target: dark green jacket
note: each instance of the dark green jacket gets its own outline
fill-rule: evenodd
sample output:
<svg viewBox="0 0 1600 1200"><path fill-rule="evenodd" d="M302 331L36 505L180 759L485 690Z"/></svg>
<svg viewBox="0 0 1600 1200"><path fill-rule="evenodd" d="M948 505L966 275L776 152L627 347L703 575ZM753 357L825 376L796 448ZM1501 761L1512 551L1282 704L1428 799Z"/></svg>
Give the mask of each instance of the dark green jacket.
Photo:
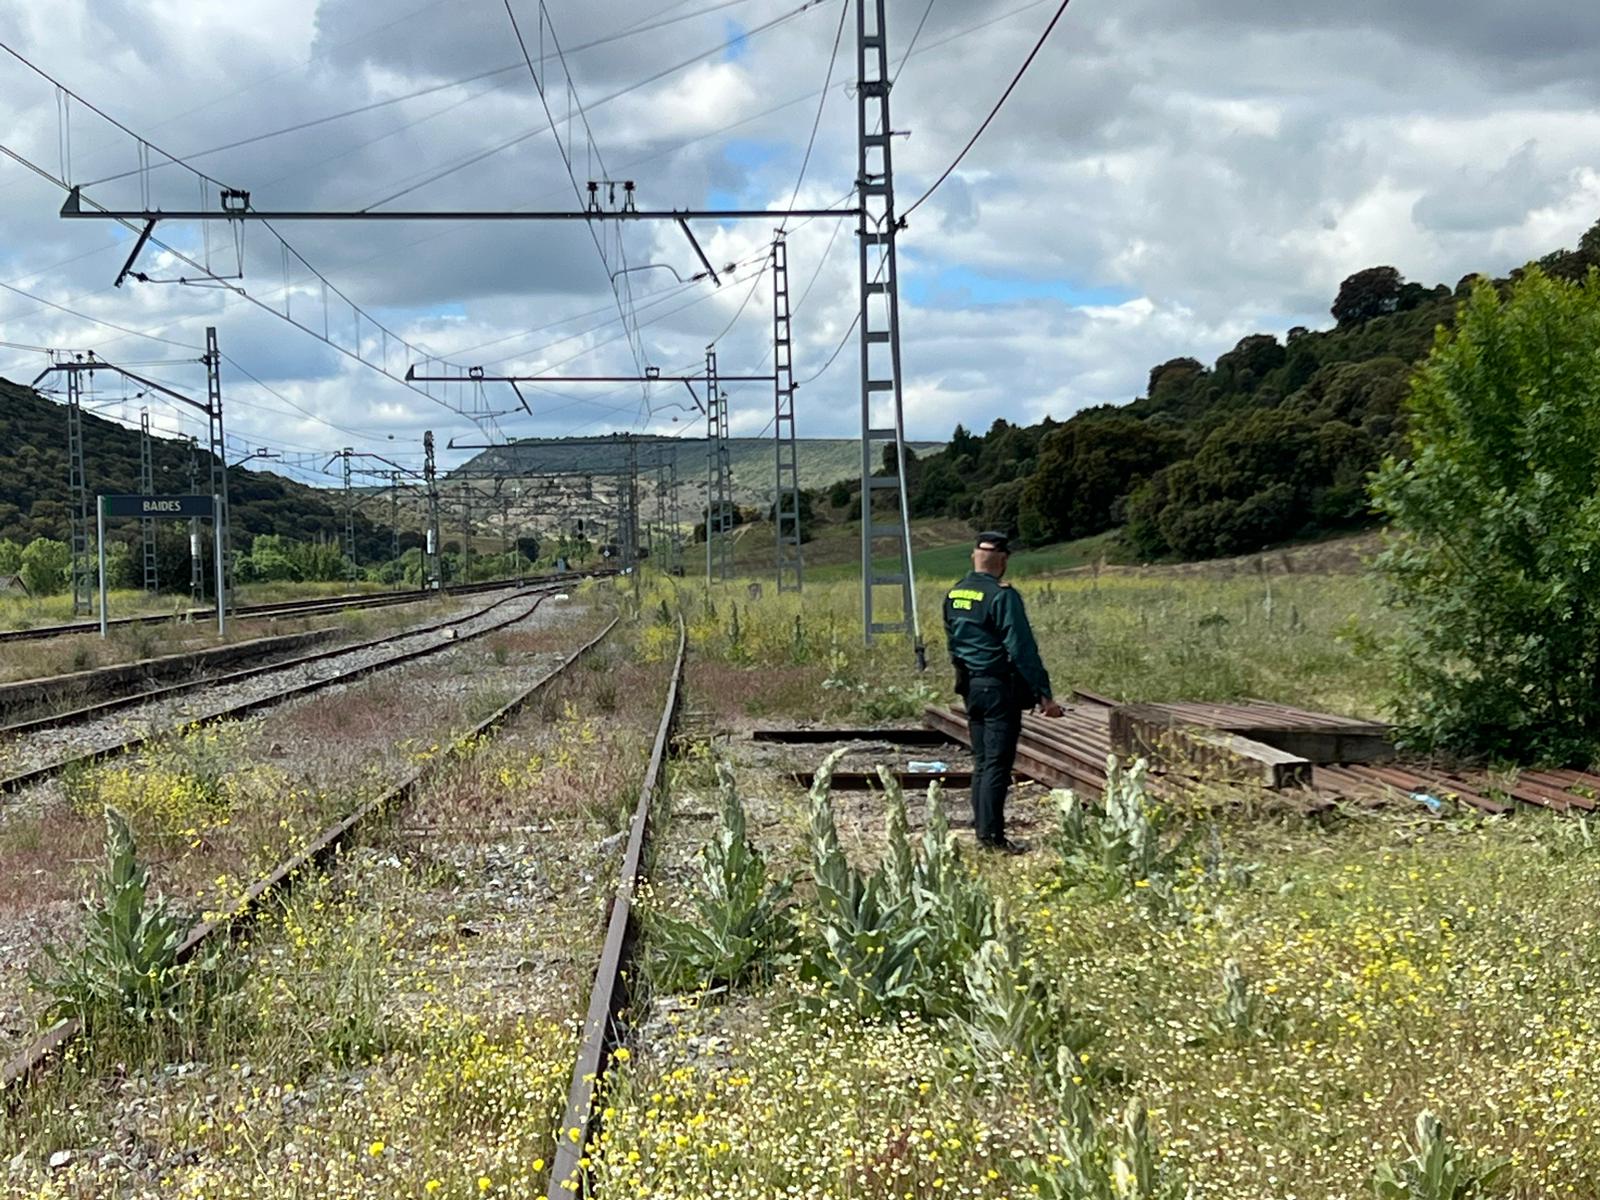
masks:
<svg viewBox="0 0 1600 1200"><path fill-rule="evenodd" d="M1041 659L1020 594L991 575L974 571L965 576L946 596L943 609L948 649L960 676L962 669L972 674L1006 675L1009 671L1020 677L1035 701L1052 698L1051 682Z"/></svg>

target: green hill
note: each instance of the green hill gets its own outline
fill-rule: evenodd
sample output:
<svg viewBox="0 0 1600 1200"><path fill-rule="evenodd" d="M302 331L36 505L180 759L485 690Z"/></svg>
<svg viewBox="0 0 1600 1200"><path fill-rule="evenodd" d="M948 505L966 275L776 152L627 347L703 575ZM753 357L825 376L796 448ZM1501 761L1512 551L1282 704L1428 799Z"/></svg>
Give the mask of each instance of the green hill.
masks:
<svg viewBox="0 0 1600 1200"><path fill-rule="evenodd" d="M622 439L583 438L565 439L526 438L481 452L446 478L495 473L530 479L556 472L592 472L598 475L625 472L628 464L628 443ZM798 473L803 489L824 489L841 480L860 479L860 441L853 439L809 438L797 440ZM765 507L771 503L775 466L774 442L765 438L730 438L729 451L735 502L746 507ZM705 479L707 470L707 439L641 436L635 440L642 474L653 474L654 464L667 461L675 452L683 509L686 514L700 501L688 498ZM937 454L945 445L940 442L916 442L908 444L919 455Z"/></svg>
<svg viewBox="0 0 1600 1200"><path fill-rule="evenodd" d="M1023 428L998 419L985 434L973 434L958 426L945 450L907 465L913 516L965 518L978 527L1006 529L1031 546L1070 541L1122 527L1130 551L1143 558L1205 559L1247 553L1275 544L1372 526L1365 482L1385 456L1405 450L1405 401L1413 369L1430 351L1438 329L1453 324L1457 306L1477 276L1431 287L1406 281L1393 266L1375 266L1347 277L1332 305L1333 329L1250 334L1209 366L1185 356L1152 367L1146 393L1124 406L1102 406ZM1556 250L1537 264L1551 275L1573 279L1600 267L1599 222L1573 250Z"/></svg>
<svg viewBox="0 0 1600 1200"><path fill-rule="evenodd" d="M0 378L0 537L24 543L38 536L66 540L69 532L66 408L29 388ZM236 549L246 552L256 535L270 533L301 541L334 540L342 536L344 517L338 492L315 488L269 472L236 467L229 471L232 532ZM85 469L90 493L129 493L138 491L140 455L139 432L86 412L83 416ZM184 440L153 438L154 481L157 492L189 492L190 448ZM158 522L160 572L164 579L188 578L186 531L176 522ZM392 550L390 528L357 510L356 531L359 557L366 562L388 559ZM138 539L138 523L128 521L108 532L108 538L132 544ZM211 456L202 449L197 455L200 479L207 479ZM403 534L403 546L419 543L417 534ZM374 507L379 516L388 511L381 502Z"/></svg>

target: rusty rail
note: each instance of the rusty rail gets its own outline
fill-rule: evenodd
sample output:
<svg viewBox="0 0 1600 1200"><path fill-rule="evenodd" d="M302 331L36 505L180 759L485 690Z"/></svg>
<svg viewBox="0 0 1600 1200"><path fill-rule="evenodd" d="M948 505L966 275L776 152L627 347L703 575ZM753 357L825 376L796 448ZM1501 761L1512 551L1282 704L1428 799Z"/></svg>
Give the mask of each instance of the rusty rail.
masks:
<svg viewBox="0 0 1600 1200"><path fill-rule="evenodd" d="M666 700L632 822L608 922L608 927L583 1027L584 1033L574 1065L565 1113L559 1129L547 1191L548 1200L570 1200L575 1195L588 1195L581 1164L588 1152L594 1119L594 1098L615 1042L615 1019L625 998L625 970L632 958L637 932L633 914L634 893L642 877L644 854L649 833L653 801L661 788L666 757L678 713L686 651L686 631L680 616L678 649Z"/></svg>
<svg viewBox="0 0 1600 1200"><path fill-rule="evenodd" d="M604 640L617 625L619 618L614 618L599 633L497 711L453 740L446 752L428 761L406 778L323 831L306 848L288 858L256 881L229 913L194 925L177 952L177 961L182 964L218 938L235 936L254 915L260 902L290 884L301 872L319 865L339 849L360 826L398 804L408 801L466 746L498 729L504 721L526 705L532 697ZM24 1086L45 1072L65 1047L86 1033L79 1018L66 1018L56 1023L0 1068L0 1105L0 1111L15 1101Z"/></svg>
<svg viewBox="0 0 1600 1200"><path fill-rule="evenodd" d="M449 587L437 591L416 589L369 593L354 593L248 605L230 605L230 614L238 619L258 619L282 616L308 616L354 608L372 608L423 601L438 595L468 595L514 587L515 580L495 580ZM99 632L99 623L91 621L66 623L23 629L0 630L0 642L47 639L52 637ZM108 624L117 627L157 624L170 621L197 620L215 616L215 606L184 609L180 611L109 619ZM577 572L550 576L529 577L528 583L539 584L575 579Z"/></svg>
<svg viewBox="0 0 1600 1200"><path fill-rule="evenodd" d="M466 616L451 618L412 630L262 666L104 702L67 713L7 727L0 733L16 734L92 718L103 713L195 689L232 683L271 671L282 670L430 632L484 615L504 604L527 598L528 592L519 592ZM416 660L503 629L528 617L558 585L548 585L534 593L538 598L529 610L459 637L399 653L391 657L245 701L197 719L198 723L236 719L288 700ZM116 744L35 767L0 780L0 796L14 792L55 775L75 765L100 762L137 749L161 737L174 734L195 721L171 729L139 735Z"/></svg>

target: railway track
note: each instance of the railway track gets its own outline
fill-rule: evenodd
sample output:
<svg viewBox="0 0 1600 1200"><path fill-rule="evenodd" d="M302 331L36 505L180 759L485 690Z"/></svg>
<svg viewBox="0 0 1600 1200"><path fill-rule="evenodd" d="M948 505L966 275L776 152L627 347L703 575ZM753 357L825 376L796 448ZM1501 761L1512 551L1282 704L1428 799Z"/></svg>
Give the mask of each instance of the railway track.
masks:
<svg viewBox="0 0 1600 1200"><path fill-rule="evenodd" d="M262 902L287 887L298 876L321 865L370 821L406 802L436 778L464 750L495 734L502 724L603 641L619 622L615 617L600 632L486 718L452 740L444 752L428 760L391 787L327 827L298 852L290 855L254 882L227 913L195 923L176 952L179 965L241 932L260 909ZM43 1075L85 1031L78 1018L65 1018L55 1023L0 1068L0 1112L17 1104L28 1083ZM675 711L683 655L680 635L679 659L668 700L668 715ZM665 740L658 737L650 778L657 777ZM631 857L637 870L638 854ZM546 597L541 594L534 607Z"/></svg>
<svg viewBox="0 0 1600 1200"><path fill-rule="evenodd" d="M591 1195L584 1176L597 1121L594 1101L617 1041L617 1017L626 1000L626 988L637 940L634 897L644 875L644 858L650 834L653 804L663 785L665 763L679 712L686 650L686 632L680 618L677 653L666 700L633 816L608 920L607 930L583 1026L583 1037L574 1064L569 1091L547 1187L547 1200L569 1200L574 1195Z"/></svg>
<svg viewBox="0 0 1600 1200"><path fill-rule="evenodd" d="M140 733L77 753L51 758L0 778L0 795L16 792L78 766L99 762L137 749L155 739L193 723L237 719L295 698L416 660L500 630L528 617L563 585L554 583L506 597L472 613L350 646L344 646L205 679L184 682L128 697L121 697L1 728L15 746L17 739L103 718L125 709L160 702L190 692L231 686L276 672L294 672L344 656L360 657L386 644L418 638L479 619L496 609L533 598L533 605L454 637L442 637L381 658L358 661L349 669L311 678L177 722L172 726Z"/></svg>
<svg viewBox="0 0 1600 1200"><path fill-rule="evenodd" d="M513 580L496 580L450 587L438 592L415 589L397 592L361 593L250 605L238 605L230 608L230 615L236 619L252 620L279 617L314 616L354 609L378 608L423 601L438 595L465 596L517 587ZM77 634L98 633L99 627L97 622L74 622L26 629L0 630L0 643L46 639ZM186 620L201 620L215 615L215 607L198 607L170 613L114 618L107 622L111 627L125 627ZM587 577L584 573L568 572L528 580L532 584L559 583Z"/></svg>

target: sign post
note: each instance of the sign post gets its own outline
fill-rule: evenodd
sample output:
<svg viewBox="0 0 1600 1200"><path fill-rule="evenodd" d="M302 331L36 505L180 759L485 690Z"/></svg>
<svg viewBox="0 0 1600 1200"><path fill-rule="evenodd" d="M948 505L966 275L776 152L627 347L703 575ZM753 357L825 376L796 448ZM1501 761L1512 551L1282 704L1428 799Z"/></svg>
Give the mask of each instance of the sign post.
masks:
<svg viewBox="0 0 1600 1200"><path fill-rule="evenodd" d="M97 516L99 567L99 622L101 637L108 637L107 584L105 533L105 518L173 519L196 520L206 518L212 519L214 530L215 584L219 635L226 634L226 612L223 505L219 496L214 495L100 495L97 499ZM192 550L198 550L197 539L192 539Z"/></svg>

